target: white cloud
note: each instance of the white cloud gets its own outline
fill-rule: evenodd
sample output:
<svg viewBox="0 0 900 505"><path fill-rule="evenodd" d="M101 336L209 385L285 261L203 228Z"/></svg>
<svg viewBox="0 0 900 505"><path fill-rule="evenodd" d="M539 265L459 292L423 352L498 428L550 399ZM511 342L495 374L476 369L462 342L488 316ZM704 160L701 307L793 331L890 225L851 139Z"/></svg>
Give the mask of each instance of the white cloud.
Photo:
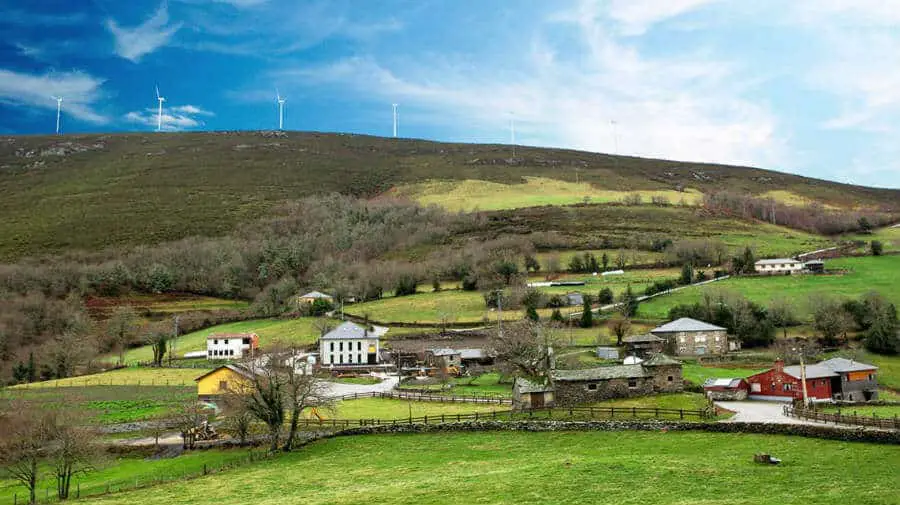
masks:
<svg viewBox="0 0 900 505"><path fill-rule="evenodd" d="M609 16L620 24L622 33L626 35L641 35L654 24L676 17L718 1L719 0L610 0L609 5Z"/></svg>
<svg viewBox="0 0 900 505"><path fill-rule="evenodd" d="M16 105L37 107L55 110L57 105L52 96L63 96L63 112L83 120L95 123L104 123L109 119L95 110L95 104L101 97L100 88L104 81L85 73L75 72L33 75L0 68L0 100Z"/></svg>
<svg viewBox="0 0 900 505"><path fill-rule="evenodd" d="M120 26L113 18L106 21L107 28L115 38L115 52L120 56L133 62L137 62L145 55L151 53L160 47L165 46L176 32L182 27L182 23L169 24L169 19L167 6L164 2L158 9L155 14L140 25L130 28Z"/></svg>
<svg viewBox="0 0 900 505"><path fill-rule="evenodd" d="M198 116L213 116L214 114L199 107L192 105L166 106L164 105L162 113L162 129L165 131L176 131L187 130L201 127L205 124ZM147 108L140 111L132 111L124 115L124 119L129 122L146 126L156 130L159 118L157 108Z"/></svg>
<svg viewBox="0 0 900 505"><path fill-rule="evenodd" d="M246 8L258 6L263 4L268 3L269 0L213 0L214 2L219 3L225 3L230 4L238 8Z"/></svg>

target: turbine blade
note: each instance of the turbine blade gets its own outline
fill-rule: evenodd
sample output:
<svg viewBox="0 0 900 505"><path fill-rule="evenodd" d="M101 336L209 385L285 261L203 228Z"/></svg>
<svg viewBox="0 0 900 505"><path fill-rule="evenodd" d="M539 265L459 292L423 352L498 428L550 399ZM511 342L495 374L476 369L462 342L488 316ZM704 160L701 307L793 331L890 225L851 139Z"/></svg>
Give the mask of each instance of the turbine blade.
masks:
<svg viewBox="0 0 900 505"><path fill-rule="evenodd" d="M158 99L161 98L160 95L159 90L157 85L156 88L156 95Z"/></svg>

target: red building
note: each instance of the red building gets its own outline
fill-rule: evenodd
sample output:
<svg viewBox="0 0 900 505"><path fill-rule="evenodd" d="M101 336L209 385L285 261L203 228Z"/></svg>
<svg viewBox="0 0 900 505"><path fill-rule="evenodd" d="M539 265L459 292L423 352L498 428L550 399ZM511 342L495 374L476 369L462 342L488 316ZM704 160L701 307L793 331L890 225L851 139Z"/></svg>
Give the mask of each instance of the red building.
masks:
<svg viewBox="0 0 900 505"><path fill-rule="evenodd" d="M801 374L799 365L785 367L783 360L778 360L773 368L747 378L750 388L749 395L750 399L785 401L803 398L803 391L800 378ZM807 395L810 400L832 400L832 380L839 376L834 371L827 367L818 365L807 365L806 370Z"/></svg>

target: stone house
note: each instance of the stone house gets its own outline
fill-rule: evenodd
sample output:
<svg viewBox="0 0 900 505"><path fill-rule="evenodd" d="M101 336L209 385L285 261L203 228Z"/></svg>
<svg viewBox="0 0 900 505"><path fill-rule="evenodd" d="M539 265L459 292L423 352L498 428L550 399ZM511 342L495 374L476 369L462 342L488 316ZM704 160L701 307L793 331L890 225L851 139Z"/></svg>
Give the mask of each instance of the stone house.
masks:
<svg viewBox="0 0 900 505"><path fill-rule="evenodd" d="M634 335L623 338L623 342L626 347L626 354L640 357L641 358L646 358L655 354L664 352L666 340L650 333L645 335Z"/></svg>
<svg viewBox="0 0 900 505"><path fill-rule="evenodd" d="M546 386L519 379L514 387L513 396L513 408L537 408L536 405L549 406L569 406L612 399L663 393L679 392L683 390L682 366L680 362L662 354L656 354L647 361L633 365L620 365L574 370L556 370L552 372L550 381Z"/></svg>
<svg viewBox="0 0 900 505"><path fill-rule="evenodd" d="M703 385L704 392L709 400L716 401L739 401L747 399L750 387L746 380L739 378L710 378L705 381Z"/></svg>
<svg viewBox="0 0 900 505"><path fill-rule="evenodd" d="M425 361L427 366L445 369L449 367L457 367L457 370L461 365L461 351L447 348L438 348L436 349L429 349L425 351Z"/></svg>
<svg viewBox="0 0 900 505"><path fill-rule="evenodd" d="M729 341L726 328L689 318L681 318L650 330L651 334L665 340L664 352L678 356L717 355L725 354L730 350L736 350L739 346L736 341L732 345Z"/></svg>

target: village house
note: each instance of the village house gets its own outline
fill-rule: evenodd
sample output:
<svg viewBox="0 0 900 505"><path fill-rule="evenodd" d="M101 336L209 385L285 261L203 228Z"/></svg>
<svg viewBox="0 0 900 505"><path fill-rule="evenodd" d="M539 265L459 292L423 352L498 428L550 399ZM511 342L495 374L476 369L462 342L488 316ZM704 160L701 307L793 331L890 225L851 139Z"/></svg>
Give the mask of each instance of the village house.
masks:
<svg viewBox="0 0 900 505"><path fill-rule="evenodd" d="M429 349L425 351L425 362L427 366L433 367L437 367L442 369L446 369L450 367L456 367L458 370L461 365L461 354L459 350L444 348L440 348L436 349Z"/></svg>
<svg viewBox="0 0 900 505"><path fill-rule="evenodd" d="M559 406L568 406L605 400L662 393L679 392L683 390L682 363L663 354L657 354L640 364L630 365L617 365L587 369L565 370L554 370L547 384L539 384L523 379L517 379L513 389L513 404L515 408L533 408Z"/></svg>
<svg viewBox="0 0 900 505"><path fill-rule="evenodd" d="M760 260L755 263L755 270L757 274L778 275L788 275L802 271L805 268L803 262L789 258L782 258L778 259L768 259Z"/></svg>
<svg viewBox="0 0 900 505"><path fill-rule="evenodd" d="M704 392L709 400L716 401L739 401L747 399L750 387L746 380L739 378L712 378L706 380L703 385Z"/></svg>
<svg viewBox="0 0 900 505"><path fill-rule="evenodd" d="M301 295L297 297L297 301L299 306L309 305L313 304L317 300L324 300L330 303L334 302L333 301L333 297L327 294L317 291L311 291L311 292Z"/></svg>
<svg viewBox="0 0 900 505"><path fill-rule="evenodd" d="M715 325L689 318L681 318L651 330L650 334L665 340L664 352L678 356L721 355L739 348L739 342L729 340L726 329Z"/></svg>
<svg viewBox="0 0 900 505"><path fill-rule="evenodd" d="M626 354L643 358L659 353L664 352L666 340L650 333L643 335L635 335L626 337L622 340L626 347Z"/></svg>
<svg viewBox="0 0 900 505"><path fill-rule="evenodd" d="M253 333L220 333L207 336L207 347L206 356L208 360L230 360L244 358L245 354L252 355L258 350L259 344L259 338L257 334Z"/></svg>
<svg viewBox="0 0 900 505"><path fill-rule="evenodd" d="M226 394L230 392L240 392L243 387L249 387L249 383L253 377L253 373L245 367L240 365L233 365L229 364L218 367L196 378L198 398L201 401L212 402L214 403L220 400Z"/></svg>
<svg viewBox="0 0 900 505"><path fill-rule="evenodd" d="M812 401L864 401L877 400L877 367L867 364L842 358L833 358L822 362L805 366L807 397ZM773 368L747 378L750 388L749 395L750 399L779 401L790 401L803 399L802 374L800 365L785 366L783 360L777 360Z"/></svg>
<svg viewBox="0 0 900 505"><path fill-rule="evenodd" d="M370 365L378 365L379 347L379 337L386 331L371 331L367 328L349 321L346 321L333 330L328 332L319 339L321 365L327 367L336 367Z"/></svg>

